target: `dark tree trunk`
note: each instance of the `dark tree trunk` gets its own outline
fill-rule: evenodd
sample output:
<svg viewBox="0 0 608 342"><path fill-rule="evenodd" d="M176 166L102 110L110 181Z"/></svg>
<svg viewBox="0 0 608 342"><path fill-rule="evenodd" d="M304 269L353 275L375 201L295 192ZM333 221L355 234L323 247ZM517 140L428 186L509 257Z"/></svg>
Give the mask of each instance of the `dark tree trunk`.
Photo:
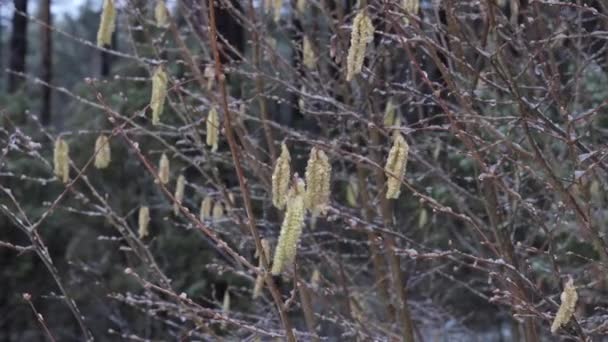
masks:
<svg viewBox="0 0 608 342"><path fill-rule="evenodd" d="M102 77L106 77L110 75L111 71L111 68L113 57L111 54L105 51L101 51L101 68L100 73ZM111 45L109 48L115 49L116 47L117 36L115 32L112 36Z"/></svg>
<svg viewBox="0 0 608 342"><path fill-rule="evenodd" d="M51 7L51 0L43 0L41 8L40 17L42 22L46 23L46 26L41 26L42 30L41 37L41 54L42 52L41 69L42 74L41 77L43 81L50 84L52 80L52 32L50 28L52 24ZM43 125L47 125L50 123L52 102L52 90L49 86L42 85L42 98L41 121Z"/></svg>
<svg viewBox="0 0 608 342"><path fill-rule="evenodd" d="M220 36L220 43L222 63L224 64L239 59L238 54L242 54L244 50L244 31L242 26L235 18L231 12L236 11L241 12L242 9L239 1L231 0L230 2L230 6L228 6L222 1L219 6L215 7L215 13L217 20L217 29ZM237 51L233 52L232 48Z"/></svg>
<svg viewBox="0 0 608 342"><path fill-rule="evenodd" d="M27 51L27 18L18 12L27 13L27 0L14 0L14 5L16 10L13 15L12 26L12 34L10 42L10 54L9 69L19 72L25 72L26 66L25 59ZM8 92L13 93L19 89L23 81L21 77L13 74L9 74L8 79Z"/></svg>

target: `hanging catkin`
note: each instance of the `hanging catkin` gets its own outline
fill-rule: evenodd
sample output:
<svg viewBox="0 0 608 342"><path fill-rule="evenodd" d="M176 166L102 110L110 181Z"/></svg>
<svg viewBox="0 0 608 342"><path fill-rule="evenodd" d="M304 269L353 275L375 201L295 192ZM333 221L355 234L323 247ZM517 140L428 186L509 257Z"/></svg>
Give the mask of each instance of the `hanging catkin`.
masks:
<svg viewBox="0 0 608 342"><path fill-rule="evenodd" d="M111 154L110 145L108 137L102 134L96 139L95 146L95 154L96 152L94 163L95 167L99 169L103 169L108 167L111 161Z"/></svg>
<svg viewBox="0 0 608 342"><path fill-rule="evenodd" d="M277 24L279 22L280 18L283 1L284 0L274 0L272 5L274 12L274 20Z"/></svg>
<svg viewBox="0 0 608 342"><path fill-rule="evenodd" d="M297 12L301 15L305 13L307 5L308 0L297 0L296 6Z"/></svg>
<svg viewBox="0 0 608 342"><path fill-rule="evenodd" d="M276 248L271 271L273 275L277 275L281 273L283 269L294 261L297 250L297 246L301 235L304 222L305 212L306 210L304 201L305 189L305 185L302 179L298 178L294 187L289 192L287 203L287 208L281 228L279 239Z"/></svg>
<svg viewBox="0 0 608 342"><path fill-rule="evenodd" d="M149 235L149 227L150 217L149 208L146 206L141 206L139 210L138 221L138 234L140 238L143 238Z"/></svg>
<svg viewBox="0 0 608 342"><path fill-rule="evenodd" d="M256 278L255 285L254 284L253 296L252 294L253 299L256 299L261 295L263 287L264 281L264 279L262 275L260 274L258 274Z"/></svg>
<svg viewBox="0 0 608 342"><path fill-rule="evenodd" d="M571 277L566 284L562 293L560 297L561 303L553 322L551 326L551 332L556 333L559 328L567 323L571 318L575 311L576 305L578 299L578 295L575 287L573 283L573 279Z"/></svg>
<svg viewBox="0 0 608 342"><path fill-rule="evenodd" d="M212 214L213 219L215 220L219 220L220 219L224 216L224 212L222 203L220 201L216 201L213 207Z"/></svg>
<svg viewBox="0 0 608 342"><path fill-rule="evenodd" d="M291 159L289 151L285 143L283 143L281 147L281 153L276 162L272 177L272 200L275 207L282 210L286 203L291 175L290 163Z"/></svg>
<svg viewBox="0 0 608 342"><path fill-rule="evenodd" d="M359 186L358 182L357 177L353 175L353 176L349 177L349 181L346 188L346 200L348 204L352 207L356 207L360 204L358 202L359 190Z"/></svg>
<svg viewBox="0 0 608 342"><path fill-rule="evenodd" d="M163 111L166 97L167 95L167 87L168 77L166 73L160 65L156 69L153 75L152 82L152 90L150 102L150 107L152 110L152 121L153 125L158 125L160 122L160 117Z"/></svg>
<svg viewBox="0 0 608 342"><path fill-rule="evenodd" d="M215 108L216 107L212 107L209 112L207 117L206 124L206 145L211 146L211 150L215 152L218 148L219 130L219 119L218 114Z"/></svg>
<svg viewBox="0 0 608 342"><path fill-rule="evenodd" d="M200 221L203 221L211 216L213 201L211 197L210 196L206 196L201 202L200 214L199 215Z"/></svg>
<svg viewBox="0 0 608 342"><path fill-rule="evenodd" d="M319 269L317 268L315 268L311 276L310 283L311 283L311 287L316 290L319 286L321 278Z"/></svg>
<svg viewBox="0 0 608 342"><path fill-rule="evenodd" d="M185 183L186 179L185 179L184 175L180 175L177 180L176 184L175 195L174 193L175 202L173 206L173 210L175 215L178 215L180 211L180 207L182 203L184 195L185 187Z"/></svg>
<svg viewBox="0 0 608 342"><path fill-rule="evenodd" d="M168 25L168 10L167 8L164 0L157 0L156 5L154 11L156 23L156 25L160 27L164 27Z"/></svg>
<svg viewBox="0 0 608 342"><path fill-rule="evenodd" d="M365 55L367 46L373 39L374 28L371 20L367 15L366 10L361 10L354 19L352 27L350 45L347 57L347 73L346 80L351 81L355 75L360 74Z"/></svg>
<svg viewBox="0 0 608 342"><path fill-rule="evenodd" d="M399 197L400 193L401 183L405 174L409 150L409 146L402 135L398 132L395 132L393 145L389 153L385 167L385 169L387 180L387 186L386 199L395 199Z"/></svg>
<svg viewBox="0 0 608 342"><path fill-rule="evenodd" d="M162 184L166 184L169 182L170 172L170 167L169 160L165 153L163 153L159 162L159 166L158 177L160 181Z"/></svg>
<svg viewBox="0 0 608 342"><path fill-rule="evenodd" d="M312 47L312 43L308 37L309 36L304 36L303 41L303 64L309 69L314 69L316 61L316 56L314 51Z"/></svg>
<svg viewBox="0 0 608 342"><path fill-rule="evenodd" d="M307 208L317 215L319 212L324 213L329 202L330 192L331 170L331 165L327 156L323 151L313 147L310 153L305 175L306 179L306 187L305 204Z"/></svg>
<svg viewBox="0 0 608 342"><path fill-rule="evenodd" d="M385 127L390 127L395 125L396 115L396 108L394 104L394 99L390 98L387 103L385 110L385 112L383 122Z"/></svg>
<svg viewBox="0 0 608 342"><path fill-rule="evenodd" d="M231 311L230 310L230 297L229 288L227 288L224 294L222 309L222 311L227 312Z"/></svg>
<svg viewBox="0 0 608 342"><path fill-rule="evenodd" d="M64 183L68 183L69 179L69 147L66 141L62 138L58 137L55 142L54 147L54 174Z"/></svg>
<svg viewBox="0 0 608 342"><path fill-rule="evenodd" d="M253 299L258 298L261 294L263 287L264 279L262 274L257 274L256 280L253 292ZM261 241L263 252L267 261L269 261L271 256L270 244L268 240L263 238ZM256 251L255 257L260 258L259 267L262 267L263 263L259 252Z"/></svg>
<svg viewBox="0 0 608 342"><path fill-rule="evenodd" d="M418 14L419 10L420 3L419 0L402 0L402 7L407 14L412 15L414 16ZM407 26L409 24L409 20L406 15L405 17L404 15L404 21Z"/></svg>
<svg viewBox="0 0 608 342"><path fill-rule="evenodd" d="M105 45L111 45L111 41L112 35L115 29L115 25L116 11L114 0L104 0L103 5L103 9L101 15L100 24L98 29L97 38L97 46L102 47Z"/></svg>

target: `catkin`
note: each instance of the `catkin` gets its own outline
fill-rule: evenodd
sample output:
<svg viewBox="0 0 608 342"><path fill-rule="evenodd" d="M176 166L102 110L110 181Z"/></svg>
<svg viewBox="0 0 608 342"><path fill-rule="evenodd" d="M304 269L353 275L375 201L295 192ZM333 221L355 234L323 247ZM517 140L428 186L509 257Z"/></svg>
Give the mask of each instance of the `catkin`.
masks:
<svg viewBox="0 0 608 342"><path fill-rule="evenodd" d="M263 287L264 281L264 279L262 275L260 274L258 274L256 278L256 279L253 292L253 299L256 299L261 295Z"/></svg>
<svg viewBox="0 0 608 342"><path fill-rule="evenodd" d="M323 151L313 147L310 153L305 175L306 179L306 189L305 202L306 208L311 210L316 214L320 212L324 213L329 202L330 192L331 170L331 165L327 156Z"/></svg>
<svg viewBox="0 0 608 342"><path fill-rule="evenodd" d="M568 322L574 314L578 297L572 278L570 278L566 284L562 293L560 297L561 303L553 322L551 326L551 332L556 333L559 328L564 325L568 323Z"/></svg>
<svg viewBox="0 0 608 342"><path fill-rule="evenodd" d="M95 167L99 169L103 169L108 167L111 161L111 154L110 145L108 137L102 134L96 139L95 146L95 154L96 152L94 163Z"/></svg>
<svg viewBox="0 0 608 342"><path fill-rule="evenodd" d="M149 208L146 206L141 206L139 210L138 221L138 234L140 238L143 238L149 235L149 227L150 217Z"/></svg>
<svg viewBox="0 0 608 342"><path fill-rule="evenodd" d="M159 162L159 166L158 177L160 181L162 184L166 184L169 182L170 174L170 165L169 160L165 153L163 153Z"/></svg>
<svg viewBox="0 0 608 342"><path fill-rule="evenodd" d="M346 190L346 199L348 204L352 207L356 207L360 204L358 202L359 188L358 181L356 177L357 176L351 176L347 185Z"/></svg>
<svg viewBox="0 0 608 342"><path fill-rule="evenodd" d="M315 268L313 272L310 280L311 286L314 289L318 289L320 282L321 279L320 274L320 270L319 272L318 268Z"/></svg>
<svg viewBox="0 0 608 342"><path fill-rule="evenodd" d="M387 186L386 199L395 199L399 197L400 193L401 183L405 174L409 150L409 146L402 135L399 132L395 132L393 145L389 153L385 167L385 169L387 180Z"/></svg>
<svg viewBox="0 0 608 342"><path fill-rule="evenodd" d="M291 175L290 163L291 159L289 151L285 143L283 143L281 147L281 153L276 162L272 177L272 200L275 207L282 210L286 203Z"/></svg>
<svg viewBox="0 0 608 342"><path fill-rule="evenodd" d="M288 196L287 207L276 248L271 271L272 275L277 275L281 273L283 269L294 261L297 250L297 246L302 232L306 210L304 201L305 187L304 181L298 178L295 185L290 191Z"/></svg>
<svg viewBox="0 0 608 342"><path fill-rule="evenodd" d="M213 207L212 214L213 219L215 220L219 220L220 219L224 216L224 212L222 203L220 201L216 201Z"/></svg>
<svg viewBox="0 0 608 342"><path fill-rule="evenodd" d="M420 4L419 0L402 0L402 7L407 14L413 15L417 15L419 11L419 8ZM405 17L404 15L404 21L407 26L409 24L409 20L406 15Z"/></svg>
<svg viewBox="0 0 608 342"><path fill-rule="evenodd" d="M280 19L281 12L283 1L281 0L274 0L272 5L274 12L274 21L278 23Z"/></svg>
<svg viewBox="0 0 608 342"><path fill-rule="evenodd" d="M227 288L224 294L222 309L225 312L229 312L230 310L230 294L228 288Z"/></svg>
<svg viewBox="0 0 608 342"><path fill-rule="evenodd" d="M373 39L374 28L371 20L364 9L356 15L353 22L351 36L350 45L347 57L347 73L346 80L351 81L355 75L360 74L367 46Z"/></svg>
<svg viewBox="0 0 608 342"><path fill-rule="evenodd" d="M180 175L177 180L176 184L175 195L174 193L175 202L173 206L173 210L175 215L178 215L180 211L180 207L182 203L184 195L185 187L185 177L184 175Z"/></svg>
<svg viewBox="0 0 608 342"><path fill-rule="evenodd" d="M201 202L200 214L199 215L200 221L203 221L211 216L213 201L211 197L207 195Z"/></svg>
<svg viewBox="0 0 608 342"><path fill-rule="evenodd" d="M103 5L103 9L101 15L100 24L98 29L97 38L97 46L102 47L105 45L111 45L111 41L112 35L115 29L116 10L114 0L104 0Z"/></svg>
<svg viewBox="0 0 608 342"><path fill-rule="evenodd" d="M395 107L393 99L389 99L386 106L385 111L383 122L385 127L390 127L395 125L396 113L396 107Z"/></svg>
<svg viewBox="0 0 608 342"><path fill-rule="evenodd" d="M297 10L300 14L304 14L306 10L306 7L308 0L297 0L296 8Z"/></svg>
<svg viewBox="0 0 608 342"><path fill-rule="evenodd" d="M255 284L253 292L253 299L258 298L261 294L263 287L264 279L262 274L258 274ZM270 244L268 240L263 238L261 241L262 249L265 256L266 260L270 260L271 255ZM260 268L263 265L260 253L256 250L255 256L260 258L259 263Z"/></svg>
<svg viewBox="0 0 608 342"><path fill-rule="evenodd" d="M209 112L207 117L206 124L206 145L211 146L211 150L215 152L218 148L219 130L219 118L216 110L213 106Z"/></svg>
<svg viewBox="0 0 608 342"><path fill-rule="evenodd" d="M314 51L312 47L312 43L308 37L309 36L304 36L303 41L303 63L307 68L312 69L315 67L316 60L316 56Z"/></svg>
<svg viewBox="0 0 608 342"><path fill-rule="evenodd" d="M160 122L160 117L163 111L166 97L167 95L167 87L168 77L166 73L160 65L156 69L153 75L152 82L152 91L150 103L150 106L152 110L152 121L153 125L158 125Z"/></svg>
<svg viewBox="0 0 608 342"><path fill-rule="evenodd" d="M155 18L157 26L162 27L164 27L168 25L168 17L169 17L167 8L164 0L157 0L156 5L154 10Z"/></svg>
<svg viewBox="0 0 608 342"><path fill-rule="evenodd" d="M54 172L57 178L61 179L62 183L68 183L69 179L69 147L67 143L63 138L59 137L55 142L54 149Z"/></svg>

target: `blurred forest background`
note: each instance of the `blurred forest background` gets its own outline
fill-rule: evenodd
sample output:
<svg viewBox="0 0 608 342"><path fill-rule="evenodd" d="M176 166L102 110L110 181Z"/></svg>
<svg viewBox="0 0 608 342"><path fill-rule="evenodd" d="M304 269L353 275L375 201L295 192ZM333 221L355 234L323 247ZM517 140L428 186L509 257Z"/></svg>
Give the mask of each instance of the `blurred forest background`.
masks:
<svg viewBox="0 0 608 342"><path fill-rule="evenodd" d="M116 28L108 45L98 43L103 0L0 0L0 341L164 340L439 341L608 341L607 161L608 3L602 0L419 0L214 1L180 0L116 0ZM294 261L277 276L268 273L286 211L273 206L272 174L283 143L290 149L292 178L304 177L311 147L326 152L332 166L330 199L325 214L308 211ZM383 170L398 135L410 143L406 177ZM362 70L347 77L359 28L355 16L369 16L374 29L360 51ZM152 124L153 82L159 69L168 73L166 99L159 124ZM55 145L59 136L69 144L69 182L56 177ZM107 168L94 167L100 134L110 138L111 162ZM219 112L219 146L209 146L211 111ZM169 183L156 176L162 154L170 161ZM402 192L397 199L387 198L387 179L395 178ZM150 221L142 232L142 207L149 207ZM159 19L159 1L168 9L167 23ZM267 243L270 247L266 259L257 252Z"/></svg>

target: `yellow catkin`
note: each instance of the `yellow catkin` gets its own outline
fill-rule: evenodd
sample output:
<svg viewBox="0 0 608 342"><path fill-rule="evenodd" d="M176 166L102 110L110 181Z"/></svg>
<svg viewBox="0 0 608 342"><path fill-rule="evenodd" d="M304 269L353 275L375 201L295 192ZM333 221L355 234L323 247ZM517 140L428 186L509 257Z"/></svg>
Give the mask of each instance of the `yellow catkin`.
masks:
<svg viewBox="0 0 608 342"><path fill-rule="evenodd" d="M167 87L168 77L166 73L160 65L156 69L153 75L152 82L152 90L150 103L150 107L152 111L152 121L153 125L158 125L160 122L160 117L162 114L164 107L165 101L167 94Z"/></svg>
<svg viewBox="0 0 608 342"><path fill-rule="evenodd" d="M169 182L170 174L170 163L168 158L164 152L160 158L159 165L158 178L162 184L166 184Z"/></svg>
<svg viewBox="0 0 608 342"><path fill-rule="evenodd" d="M347 57L347 75L346 77L347 81L351 81L355 75L360 74L366 51L367 46L373 39L374 28L371 20L364 9L356 15L353 22L351 36L350 45Z"/></svg>
<svg viewBox="0 0 608 342"><path fill-rule="evenodd" d="M271 271L272 275L277 275L281 273L283 269L293 263L296 255L298 243L301 235L304 222L306 208L304 203L305 187L304 181L298 178L295 185L290 191L288 196L287 207L276 248Z"/></svg>
<svg viewBox="0 0 608 342"><path fill-rule="evenodd" d="M215 80L215 68L213 64L207 64L204 70L204 76L207 80L207 90L211 90L214 84Z"/></svg>
<svg viewBox="0 0 608 342"><path fill-rule="evenodd" d="M396 106L394 105L394 101L391 97L391 99L389 99L386 106L385 111L383 122L385 127L390 127L395 125L396 115Z"/></svg>
<svg viewBox="0 0 608 342"><path fill-rule="evenodd" d="M290 183L291 173L290 163L291 159L289 151L285 143L283 143L281 147L281 153L276 162L272 177L272 200L275 207L281 209L285 206Z"/></svg>
<svg viewBox="0 0 608 342"><path fill-rule="evenodd" d="M578 297L572 278L570 278L566 284L562 293L560 297L561 303L554 320L551 326L551 332L556 333L559 328L564 325L568 323L575 311Z"/></svg>
<svg viewBox="0 0 608 342"><path fill-rule="evenodd" d="M222 218L224 215L224 211L222 203L220 201L216 201L213 207L212 214L212 216L214 220L218 220Z"/></svg>
<svg viewBox="0 0 608 342"><path fill-rule="evenodd" d="M314 289L318 289L320 282L321 279L320 272L316 267L313 272L310 280L311 286Z"/></svg>
<svg viewBox="0 0 608 342"><path fill-rule="evenodd" d="M257 298L261 295L264 283L264 279L262 275L258 273L254 287L253 294L253 299ZM269 261L271 257L271 253L270 244L268 240L263 238L261 241L263 252L267 261ZM262 267L263 263L257 250L254 256L260 258L259 263L259 267Z"/></svg>
<svg viewBox="0 0 608 342"><path fill-rule="evenodd" d="M272 5L274 13L274 21L278 23L280 19L282 6L283 4L283 0L274 0Z"/></svg>
<svg viewBox="0 0 608 342"><path fill-rule="evenodd" d="M306 67L310 69L314 69L316 62L316 56L314 51L312 47L312 43L308 37L309 36L304 36L303 41L303 63Z"/></svg>
<svg viewBox="0 0 608 342"><path fill-rule="evenodd" d="M206 144L211 147L212 151L216 152L218 147L219 133L219 124L220 126L218 114L215 108L213 106L209 112L207 117L206 124Z"/></svg>
<svg viewBox="0 0 608 342"><path fill-rule="evenodd" d="M417 15L419 11L420 1L418 0L402 0L402 7L405 12L410 15ZM405 15L404 20L405 24L408 25L409 23L409 17L408 19Z"/></svg>
<svg viewBox="0 0 608 342"><path fill-rule="evenodd" d="M213 202L212 198L210 196L206 196L201 202L200 214L199 215L200 221L203 221L208 218L211 217Z"/></svg>
<svg viewBox="0 0 608 342"><path fill-rule="evenodd" d="M186 180L184 175L180 175L177 180L176 185L174 197L175 198L175 202L173 206L173 210L175 215L178 215L180 211L180 207L183 201L185 189L185 186Z"/></svg>
<svg viewBox="0 0 608 342"><path fill-rule="evenodd" d="M167 8L164 0L157 0L156 5L154 10L155 18L157 26L162 27L164 27L168 25L168 19L169 17Z"/></svg>
<svg viewBox="0 0 608 342"><path fill-rule="evenodd" d="M359 191L359 187L357 179L355 176L351 176L347 185L346 190L346 199L348 204L352 207L356 207L359 205L358 200Z"/></svg>
<svg viewBox="0 0 608 342"><path fill-rule="evenodd" d="M59 137L55 142L54 147L54 174L64 183L68 183L69 179L69 147L67 143L63 138Z"/></svg>
<svg viewBox="0 0 608 342"><path fill-rule="evenodd" d="M252 294L253 299L257 299L262 293L264 283L264 279L262 275L261 274L257 274L259 275L256 277L255 286L254 284L253 296Z"/></svg>
<svg viewBox="0 0 608 342"><path fill-rule="evenodd" d="M223 301L222 310L225 312L229 312L230 310L230 294L228 288L227 288L224 294Z"/></svg>
<svg viewBox="0 0 608 342"><path fill-rule="evenodd" d="M103 8L97 35L97 46L102 47L105 45L111 45L111 41L112 35L115 29L116 10L114 0L104 0L103 4Z"/></svg>
<svg viewBox="0 0 608 342"><path fill-rule="evenodd" d="M310 153L305 175L306 179L306 189L305 206L316 214L320 212L324 213L329 202L330 192L331 170L331 165L327 156L323 151L313 147Z"/></svg>
<svg viewBox="0 0 608 342"><path fill-rule="evenodd" d="M397 132L395 133L393 145L389 153L385 167L385 169L387 180L387 186L386 199L395 199L399 197L400 193L401 183L405 174L409 150L409 146L402 135Z"/></svg>
<svg viewBox="0 0 608 342"><path fill-rule="evenodd" d="M306 10L307 6L308 0L297 0L296 8L297 10L300 14L304 14Z"/></svg>
<svg viewBox="0 0 608 342"><path fill-rule="evenodd" d="M99 169L103 169L108 167L111 161L111 154L110 145L108 137L102 134L96 139L95 146L95 154L96 152L94 163L95 167Z"/></svg>
<svg viewBox="0 0 608 342"><path fill-rule="evenodd" d="M143 238L149 235L149 227L150 217L149 208L146 206L141 206L139 210L138 221L138 234L140 238Z"/></svg>
<svg viewBox="0 0 608 342"><path fill-rule="evenodd" d="M421 228L425 226L427 224L428 220L428 214L427 212L423 207L420 211L418 221L418 227Z"/></svg>

